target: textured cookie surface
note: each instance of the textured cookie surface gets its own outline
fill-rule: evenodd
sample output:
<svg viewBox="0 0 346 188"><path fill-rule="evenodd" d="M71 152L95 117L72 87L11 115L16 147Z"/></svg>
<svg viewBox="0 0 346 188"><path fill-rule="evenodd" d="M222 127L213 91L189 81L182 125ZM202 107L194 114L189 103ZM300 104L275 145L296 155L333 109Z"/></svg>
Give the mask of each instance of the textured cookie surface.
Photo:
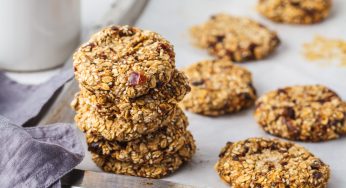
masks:
<svg viewBox="0 0 346 188"><path fill-rule="evenodd" d="M216 60L212 61L202 61L188 67L185 72L190 81L191 91L183 100L181 104L186 109L195 113L211 116L216 116L225 114L235 112L252 105L256 98L256 92L252 85L252 77L250 72L244 68L233 64L231 62L224 60Z"/></svg>
<svg viewBox="0 0 346 188"><path fill-rule="evenodd" d="M159 163L153 164L136 164L128 162L123 162L119 161L112 157L108 155L100 155L92 152L92 158L95 163L102 169L107 172L127 175L144 177L151 178L160 178L174 172L175 171L186 162L190 160L195 152L196 148L194 141L186 144L182 147L175 153L170 155L165 156Z"/></svg>
<svg viewBox="0 0 346 188"><path fill-rule="evenodd" d="M140 96L146 94L151 89L167 83L171 78L175 65L175 56L172 45L158 34L154 32L142 30L136 27L124 26L112 26L103 29L92 36L88 42L80 47L74 55L74 63L75 77L82 86L95 93L112 94L124 98L131 98Z"/></svg>
<svg viewBox="0 0 346 188"><path fill-rule="evenodd" d="M293 187L316 188L326 188L330 175L330 171L328 165L324 164L320 159L316 157L304 148L291 142L285 142L277 139L251 138L246 140L233 143L229 142L222 150L220 154L220 158L215 167L217 172L221 178L235 188L240 188L247 187L251 188L266 187Z"/></svg>
<svg viewBox="0 0 346 188"><path fill-rule="evenodd" d="M241 17L232 16L224 14L218 14L211 17L206 23L192 27L191 30L191 34L197 46L207 49L210 54L222 59L228 59L236 62L240 62L248 60L261 59L268 55L278 46L280 42L277 34L264 26L250 19Z"/></svg>
<svg viewBox="0 0 346 188"><path fill-rule="evenodd" d="M93 91L89 91L81 85L81 92L77 97L80 102L89 104L94 111L101 115L106 116L112 116L116 118L120 118L131 119L135 122L146 122L157 121L157 119L160 119L165 116L165 114L175 107L176 103L181 101L186 94L190 91L190 88L188 80L184 73L175 70L173 74L172 79L166 84L160 87L155 88L151 89L147 94L142 96L130 99L121 99L116 95L110 94L106 94L94 93Z"/></svg>
<svg viewBox="0 0 346 188"><path fill-rule="evenodd" d="M346 106L345 102L341 100L336 93L324 86L318 85L309 85L305 86L296 86L288 87L269 92L258 99L256 103L255 117L258 123L262 126L264 130L271 134L281 137L293 140L312 141L323 141L337 138L342 135L346 134Z"/></svg>
<svg viewBox="0 0 346 188"><path fill-rule="evenodd" d="M170 155L174 154L186 145L194 142L191 133L186 130L188 123L187 118L180 109L175 118L170 122L159 130L153 133L144 136L138 139L128 142L124 142L108 141L101 137L91 134L87 134L86 136L89 150L100 155L107 155L119 161L132 163L137 164L157 164L159 163Z"/></svg>
<svg viewBox="0 0 346 188"><path fill-rule="evenodd" d="M83 100L78 100L73 104L76 111L75 120L79 129L86 133L91 133L103 137L107 140L114 140L122 142L136 139L142 136L156 131L163 126L165 123L170 121L174 118L176 109L176 105L169 105L165 106L165 113L158 116L149 117L143 116L140 114L135 115L131 115L131 109L129 109L127 116L122 117L106 116L101 116L88 104L83 102Z"/></svg>
<svg viewBox="0 0 346 188"><path fill-rule="evenodd" d="M332 0L259 0L257 8L260 13L266 17L276 22L280 22L298 24L310 24L322 21L324 19L328 16L332 5Z"/></svg>

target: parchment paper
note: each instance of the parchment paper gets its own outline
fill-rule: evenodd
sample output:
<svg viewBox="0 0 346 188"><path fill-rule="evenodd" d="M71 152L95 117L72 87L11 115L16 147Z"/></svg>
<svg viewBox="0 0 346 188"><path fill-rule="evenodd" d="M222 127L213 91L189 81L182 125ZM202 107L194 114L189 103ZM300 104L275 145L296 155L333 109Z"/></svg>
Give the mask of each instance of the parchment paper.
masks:
<svg viewBox="0 0 346 188"><path fill-rule="evenodd" d="M281 45L275 54L264 60L242 64L253 72L254 84L259 96L268 91L289 85L302 84L324 84L336 91L346 101L346 67L306 61L302 54L302 44L311 41L316 34L327 36L346 39L346 0L334 0L334 4L332 14L326 21L319 24L304 26L276 24L260 16L255 10L257 0L182 0L176 1L152 0L137 23L139 27L155 31L161 34L174 44L176 53L176 63L178 67L184 67L200 60L211 58L205 51L194 47L189 40L188 29L193 25L201 23L208 19L213 13L225 12L230 14L248 16L261 22L270 28L277 31L282 41ZM253 117L253 109L249 109L236 114L215 118L208 117L187 113L190 123L190 129L195 137L198 149L192 161L172 175L163 179L187 184L205 187L228 187L219 178L214 169L220 149L224 146L227 141L235 141L252 137L271 137L258 126ZM346 137L337 140L319 143L299 143L307 148L331 167L331 176L329 188L346 187ZM88 170L99 170L87 156L80 168Z"/></svg>

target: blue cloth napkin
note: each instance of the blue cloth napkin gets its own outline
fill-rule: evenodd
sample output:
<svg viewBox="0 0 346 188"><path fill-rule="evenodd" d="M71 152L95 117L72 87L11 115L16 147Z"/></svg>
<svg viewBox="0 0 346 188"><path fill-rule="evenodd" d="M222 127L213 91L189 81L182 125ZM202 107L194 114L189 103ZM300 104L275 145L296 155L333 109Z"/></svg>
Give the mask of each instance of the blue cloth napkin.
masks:
<svg viewBox="0 0 346 188"><path fill-rule="evenodd" d="M27 125L31 128L23 128L22 126L30 120L35 119L45 105L57 91L60 88L69 80L73 77L73 70L65 68L62 72L45 83L38 85L23 85L15 82L0 72L0 170L0 187L23 187L27 188L36 187L41 188L52 187L56 188L61 187L59 179L74 168L78 164L82 161L84 154L83 146L80 142L72 125L60 123L45 126Z"/></svg>

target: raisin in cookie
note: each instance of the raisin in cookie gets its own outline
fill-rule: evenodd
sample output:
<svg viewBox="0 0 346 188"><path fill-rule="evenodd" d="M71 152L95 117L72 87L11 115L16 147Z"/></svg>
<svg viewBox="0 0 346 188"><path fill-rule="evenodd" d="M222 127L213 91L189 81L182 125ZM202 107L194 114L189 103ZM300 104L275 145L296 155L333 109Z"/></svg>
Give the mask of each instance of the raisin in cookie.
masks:
<svg viewBox="0 0 346 188"><path fill-rule="evenodd" d="M186 130L188 123L187 118L181 110L179 111L174 119L165 126L153 133L144 136L135 140L129 142L125 142L109 141L100 136L97 136L93 134L87 134L86 137L88 145L88 149L94 153L101 155L108 155L117 160L123 162L128 162L136 164L156 164L160 163L163 159L178 152L185 145L194 143L193 137L190 132Z"/></svg>
<svg viewBox="0 0 346 188"><path fill-rule="evenodd" d="M330 171L329 166L324 163L304 148L294 143L281 141L277 139L251 138L246 140L233 143L229 142L222 150L220 154L220 158L215 167L218 174L225 182L231 185L235 188L240 188L247 187L251 188L266 187L294 187L317 188L326 188L330 175Z"/></svg>
<svg viewBox="0 0 346 188"><path fill-rule="evenodd" d="M257 8L260 13L264 16L268 18L273 21L278 22L297 24L310 24L322 21L329 15L332 4L332 0L259 0Z"/></svg>
<svg viewBox="0 0 346 188"><path fill-rule="evenodd" d="M293 140L310 141L314 142L335 139L342 135L346 134L346 104L336 93L324 86L318 85L308 85L304 86L296 86L288 87L269 92L258 99L256 102L255 118L265 131L271 134L281 137Z"/></svg>
<svg viewBox="0 0 346 188"><path fill-rule="evenodd" d="M112 116L116 118L122 118L131 119L135 122L147 122L156 121L165 117L165 116L171 109L175 107L176 103L181 101L185 95L191 90L188 80L184 73L175 70L172 78L167 84L160 87L155 88L151 89L148 93L142 96L130 99L120 99L117 95L109 94L106 95L87 90L87 89L81 86L81 90L79 94L77 94L76 99L80 101L80 103L85 103L89 104L94 111L103 116ZM78 101L73 101L74 104Z"/></svg>
<svg viewBox="0 0 346 188"><path fill-rule="evenodd" d="M185 72L190 81L191 87L192 88L190 93L186 95L181 104L184 108L192 112L210 116L217 116L238 111L252 105L256 98L256 93L254 88L252 85L252 77L250 72L246 69L239 66L235 65L228 61L224 60L216 60L212 61L202 61L192 65L185 70Z"/></svg>
<svg viewBox="0 0 346 188"><path fill-rule="evenodd" d="M158 34L154 32L139 29L139 28L127 26L111 26L101 30L92 36L88 42L80 47L74 54L74 67L75 77L82 86L95 93L110 94L125 98L131 98L140 96L148 93L150 89L166 84L171 79L175 66L175 56L172 45Z"/></svg>
<svg viewBox="0 0 346 188"><path fill-rule="evenodd" d="M210 54L222 59L228 59L236 62L240 62L248 60L255 60L264 58L274 51L280 42L277 34L269 29L253 20L247 18L232 16L224 14L218 14L211 17L206 23L192 27L191 34L197 46L207 49Z"/></svg>

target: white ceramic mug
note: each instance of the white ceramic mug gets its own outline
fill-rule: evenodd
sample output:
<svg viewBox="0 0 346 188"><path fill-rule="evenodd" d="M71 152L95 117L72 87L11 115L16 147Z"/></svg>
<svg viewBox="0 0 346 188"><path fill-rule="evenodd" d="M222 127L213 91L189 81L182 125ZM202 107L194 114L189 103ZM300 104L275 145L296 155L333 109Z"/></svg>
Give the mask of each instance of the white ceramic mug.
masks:
<svg viewBox="0 0 346 188"><path fill-rule="evenodd" d="M56 67L60 65L68 58L79 43L80 33L80 0L0 0L0 69L15 71L33 71L47 69Z"/></svg>

